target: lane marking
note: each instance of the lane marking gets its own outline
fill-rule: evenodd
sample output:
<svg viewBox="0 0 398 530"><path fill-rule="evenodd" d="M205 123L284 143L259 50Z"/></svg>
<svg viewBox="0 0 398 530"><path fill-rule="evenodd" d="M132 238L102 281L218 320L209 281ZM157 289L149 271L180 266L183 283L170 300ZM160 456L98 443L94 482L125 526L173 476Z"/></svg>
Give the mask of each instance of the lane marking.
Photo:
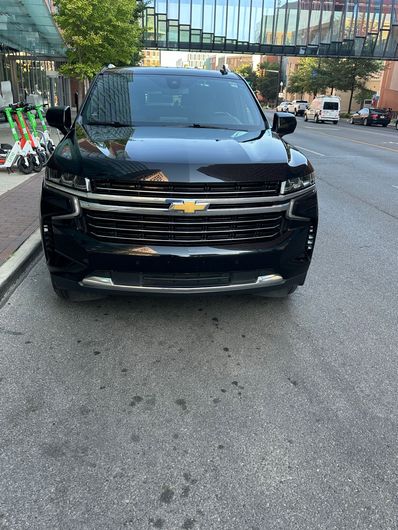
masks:
<svg viewBox="0 0 398 530"><path fill-rule="evenodd" d="M326 132L322 131L318 131L316 132L327 136L336 138L340 140L347 140L352 142L369 146L377 149L381 149L391 151L397 153L398 153L398 149L394 149L387 147L357 140L344 136L339 136L331 134L327 134Z"/></svg>
<svg viewBox="0 0 398 530"><path fill-rule="evenodd" d="M317 127L315 126L304 125L303 127L309 129L317 129ZM327 126L328 130L333 130L338 131L341 129L336 127L331 127Z"/></svg>
<svg viewBox="0 0 398 530"><path fill-rule="evenodd" d="M397 185L393 185L391 186L398 189L398 186Z"/></svg>
<svg viewBox="0 0 398 530"><path fill-rule="evenodd" d="M318 155L323 157L327 156L326 155L310 149L303 147L299 146L296 144L294 145L300 149L306 150L307 151L313 154Z"/></svg>

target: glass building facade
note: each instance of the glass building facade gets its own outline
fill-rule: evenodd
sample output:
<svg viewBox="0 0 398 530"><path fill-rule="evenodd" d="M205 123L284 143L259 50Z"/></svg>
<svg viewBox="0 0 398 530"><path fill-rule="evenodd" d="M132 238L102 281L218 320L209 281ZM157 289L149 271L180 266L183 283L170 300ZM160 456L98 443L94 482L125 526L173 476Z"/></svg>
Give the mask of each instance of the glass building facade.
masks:
<svg viewBox="0 0 398 530"><path fill-rule="evenodd" d="M200 0L153 0L144 8L143 19L145 47L181 50L294 55L351 56L398 59L398 0Z"/></svg>

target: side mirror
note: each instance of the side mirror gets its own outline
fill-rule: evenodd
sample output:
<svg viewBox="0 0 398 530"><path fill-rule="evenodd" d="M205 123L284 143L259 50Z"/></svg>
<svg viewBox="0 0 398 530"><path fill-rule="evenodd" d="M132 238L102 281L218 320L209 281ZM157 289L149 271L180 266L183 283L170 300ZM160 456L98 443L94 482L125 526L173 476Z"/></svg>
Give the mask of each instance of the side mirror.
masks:
<svg viewBox="0 0 398 530"><path fill-rule="evenodd" d="M297 121L295 117L291 114L286 112L277 112L274 114L272 130L281 136L281 137L287 134L293 133L297 125Z"/></svg>
<svg viewBox="0 0 398 530"><path fill-rule="evenodd" d="M51 107L47 110L46 115L46 119L48 124L52 127L56 128L61 131L64 135L68 133L71 127L72 123L71 110L69 106L64 107Z"/></svg>

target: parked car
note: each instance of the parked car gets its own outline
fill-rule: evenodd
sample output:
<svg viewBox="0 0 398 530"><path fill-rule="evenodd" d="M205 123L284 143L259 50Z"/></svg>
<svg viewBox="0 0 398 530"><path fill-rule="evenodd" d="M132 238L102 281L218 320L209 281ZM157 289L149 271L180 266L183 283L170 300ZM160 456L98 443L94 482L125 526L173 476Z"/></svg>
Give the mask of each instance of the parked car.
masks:
<svg viewBox="0 0 398 530"><path fill-rule="evenodd" d="M367 108L363 108L351 116L350 123L353 124L359 123L366 126L377 125L382 125L383 127L387 127L391 120L391 115L388 110L384 109Z"/></svg>
<svg viewBox="0 0 398 530"><path fill-rule="evenodd" d="M293 100L288 106L288 112L292 113L296 116L299 115L303 116L305 111L306 110L308 105L308 101L306 100Z"/></svg>
<svg viewBox="0 0 398 530"><path fill-rule="evenodd" d="M282 112L286 112L288 111L288 107L290 103L289 101L282 101L276 108L276 110Z"/></svg>
<svg viewBox="0 0 398 530"><path fill-rule="evenodd" d="M285 297L304 283L311 260L316 235L318 214L313 166L301 152L280 138L296 130L296 117L276 112L270 126L253 92L243 78L232 72L160 68L106 68L96 77L73 124L69 107L54 107L47 110L47 122L65 133L48 163L41 198L41 228L44 251L54 290L62 298L74 297L74 291L181 294L236 292L262 293Z"/></svg>
<svg viewBox="0 0 398 530"><path fill-rule="evenodd" d="M330 121L336 124L338 123L340 114L340 98L336 96L317 96L311 103L304 113L304 120L307 121L310 119L314 120L317 123L321 123Z"/></svg>

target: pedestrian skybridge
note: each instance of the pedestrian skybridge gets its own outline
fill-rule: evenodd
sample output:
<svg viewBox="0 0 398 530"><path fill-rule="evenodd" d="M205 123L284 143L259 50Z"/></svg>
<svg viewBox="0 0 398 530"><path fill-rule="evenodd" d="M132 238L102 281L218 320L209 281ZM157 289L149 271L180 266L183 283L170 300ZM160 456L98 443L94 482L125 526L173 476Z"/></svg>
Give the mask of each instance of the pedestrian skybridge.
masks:
<svg viewBox="0 0 398 530"><path fill-rule="evenodd" d="M228 53L273 54L307 56L352 56L378 58L398 59L398 0L205 0L153 0L147 4L143 14L144 34L144 44L146 48Z"/></svg>

